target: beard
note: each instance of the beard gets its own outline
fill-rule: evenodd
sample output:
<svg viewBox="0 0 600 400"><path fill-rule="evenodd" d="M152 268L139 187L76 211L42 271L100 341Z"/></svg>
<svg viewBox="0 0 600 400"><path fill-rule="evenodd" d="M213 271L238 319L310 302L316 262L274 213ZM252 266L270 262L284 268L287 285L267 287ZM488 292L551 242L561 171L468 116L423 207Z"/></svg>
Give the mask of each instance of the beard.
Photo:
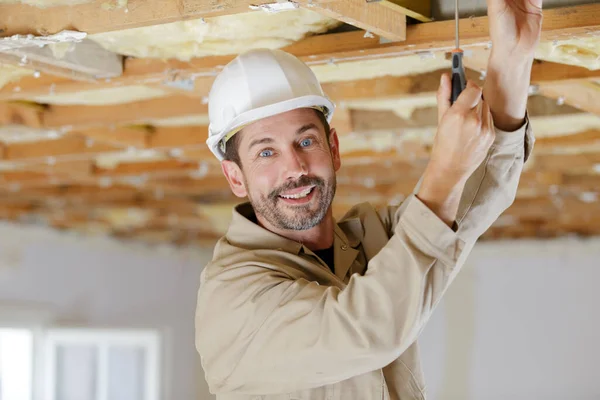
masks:
<svg viewBox="0 0 600 400"><path fill-rule="evenodd" d="M277 228L285 230L306 230L312 228L320 223L326 215L332 203L336 189L336 181L335 174L332 181L325 181L323 178L302 176L300 179L294 182L289 182L271 191L267 196L261 195L256 199L248 193L248 197L256 214L260 215L272 225ZM317 201L316 204L312 200L309 204L301 205L287 205L281 199L280 194L289 190L305 186L311 186L314 185L313 191Z"/></svg>

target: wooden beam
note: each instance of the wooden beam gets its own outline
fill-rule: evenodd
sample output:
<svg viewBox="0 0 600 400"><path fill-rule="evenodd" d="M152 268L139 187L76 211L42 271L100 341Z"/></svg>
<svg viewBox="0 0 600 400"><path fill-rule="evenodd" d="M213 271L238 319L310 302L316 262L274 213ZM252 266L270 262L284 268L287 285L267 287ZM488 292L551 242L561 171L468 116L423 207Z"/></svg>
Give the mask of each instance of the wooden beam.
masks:
<svg viewBox="0 0 600 400"><path fill-rule="evenodd" d="M199 115L204 115L208 113L208 107L200 101L186 96L171 96L167 98L160 98L129 103L125 105L87 106L80 105L68 106L49 106L43 116L43 123L46 128L67 127L80 129L123 124L133 124L152 119L159 119L182 116Z"/></svg>
<svg viewBox="0 0 600 400"><path fill-rule="evenodd" d="M177 176L175 175L189 176L189 174L199 169L198 162L185 161L174 159L166 159L168 160L137 162L123 162L118 164L113 168L109 168L95 167L93 173L96 176L119 178L125 176L138 176L143 175L152 178L157 176L162 177Z"/></svg>
<svg viewBox="0 0 600 400"><path fill-rule="evenodd" d="M345 107L337 107L330 124L331 128L335 129L338 135L345 135L354 132L353 115L351 110Z"/></svg>
<svg viewBox="0 0 600 400"><path fill-rule="evenodd" d="M191 147L189 146L206 148L207 155L211 154L206 145L206 141L208 137L208 126L191 126L189 127L156 128L149 136L147 146L149 148L166 148Z"/></svg>
<svg viewBox="0 0 600 400"><path fill-rule="evenodd" d="M84 157L88 157L99 153L120 151L120 148L115 146L87 141L85 138L72 136L74 137L65 137L57 139L40 141L19 143L13 143L6 145L4 156L4 160L12 161L19 160L37 160L42 159L46 160L51 164L55 162L57 157L79 158Z"/></svg>
<svg viewBox="0 0 600 400"><path fill-rule="evenodd" d="M133 124L158 119L207 115L208 107L201 99L184 95L171 96L116 105L96 106L74 105L50 105L41 107L34 104L0 103L0 122L18 124L34 127L73 129L77 131L88 128ZM440 75L447 70L439 70L421 74L405 76L386 76L380 78L324 83L323 89L339 106L335 116L337 122L342 116L345 101L368 99L401 98L417 95L434 96L439 84ZM532 113L538 115L545 110L550 114L571 112L574 108L556 105L556 101L546 100L529 103L533 106ZM542 63L532 74L532 80L537 81L538 75L547 80L550 74L545 73L545 66L554 71L556 69L553 63ZM478 79L477 73L467 69L467 77L474 80ZM574 70L577 75L582 68L563 66L564 71ZM586 75L593 74L600 76L600 71L587 71ZM431 121L431 116L427 115L423 120ZM575 82L570 75L567 82ZM343 123L344 128L349 128L349 124ZM540 96L531 96L537 99L544 98ZM414 120L419 120L415 115Z"/></svg>
<svg viewBox="0 0 600 400"><path fill-rule="evenodd" d="M304 0L297 1L302 7L330 18L333 18L373 33L392 41L402 41L406 39L406 16L401 7L393 8L387 7L382 4L388 0L384 0L377 2L369 2L365 0L350 0L323 2L302 1Z"/></svg>
<svg viewBox="0 0 600 400"><path fill-rule="evenodd" d="M128 0L124 6L117 6L103 0L95 0L83 4L45 8L40 8L19 4L6 4L0 5L0 23L2 36L11 36L17 34L45 35L58 33L64 30L76 30L91 34L139 27L192 19L250 11L250 4L262 4L266 1L229 0L225 2L215 2L206 0L198 1L185 0L181 1L172 0L158 1L136 0Z"/></svg>
<svg viewBox="0 0 600 400"><path fill-rule="evenodd" d="M322 83L324 92L335 101L353 100L358 99L386 98L429 93L434 93L438 90L441 75L449 70L442 69L426 73L403 76L387 76L379 78ZM468 79L475 79L478 77L471 71L467 70L466 72Z"/></svg>
<svg viewBox="0 0 600 400"><path fill-rule="evenodd" d="M438 21L407 26L406 40L402 42L381 43L378 37L366 37L362 31L311 36L284 48L310 65L317 65L332 62L338 63L415 54L426 52L449 51L454 47L454 21ZM78 91L133 84L172 84L173 80L190 79L204 91L220 68L236 56L232 55L197 58L186 62L175 60L127 59L123 76L108 82L89 83L57 81L54 86L55 93ZM591 36L600 31L600 22L596 17L600 12L600 4L585 5L544 10L543 40ZM460 25L461 46L466 49L473 46L486 46L489 40L487 17L465 18ZM47 79L43 85L34 78L23 78L17 83L8 84L0 90L0 100L15 99L48 92ZM584 75L582 70L578 76L570 76L574 79L589 77L598 77L598 71L589 71ZM18 86L20 91L12 92Z"/></svg>
<svg viewBox="0 0 600 400"><path fill-rule="evenodd" d="M535 145L536 151L543 150L560 148L565 149L571 147L578 147L580 148L590 146L600 145L600 129L590 129L592 130L587 130L573 134L556 136L541 137L536 140Z"/></svg>
<svg viewBox="0 0 600 400"><path fill-rule="evenodd" d="M579 109L598 115L600 115L600 84L586 81L580 82L567 81L563 82L545 83L539 86L539 93L545 96L553 98L562 103L568 104Z"/></svg>
<svg viewBox="0 0 600 400"><path fill-rule="evenodd" d="M34 104L18 102L10 102L8 103L0 103L0 125L21 125L33 128L39 128L43 127L43 119L44 107Z"/></svg>
<svg viewBox="0 0 600 400"><path fill-rule="evenodd" d="M142 126L137 127L114 127L94 128L82 130L74 130L67 132L67 135L72 136L83 136L93 142L98 142L120 147L127 147L132 146L138 148L142 148L147 146L149 136L151 131L148 127Z"/></svg>
<svg viewBox="0 0 600 400"><path fill-rule="evenodd" d="M232 0L216 3L208 1L174 0L157 2L140 0L129 0L123 7L113 6L100 0L84 4L41 9L24 5L0 5L0 26L4 26L2 36L10 36L16 34L54 34L66 29L82 31L91 34L167 23L182 20L196 19L251 11L262 5L278 6L277 2L270 0L249 1L245 0ZM341 17L339 19L360 27L367 26L380 27L382 19L374 19L366 14L378 14L391 23L397 23L404 14L423 22L430 20L430 2L410 0L381 0L373 4L368 3L362 4L357 0L350 6L344 4L348 1L314 0L312 3L294 2L304 5L312 4L315 11L320 12L321 8L329 12L328 16L335 17L336 13ZM392 32L396 28L390 26ZM390 16L384 16L384 11Z"/></svg>
<svg viewBox="0 0 600 400"><path fill-rule="evenodd" d="M577 171L586 171L593 172L600 164L600 152L583 152L585 153L571 154L537 154L534 158L535 168L538 169L548 171L569 171L573 173Z"/></svg>

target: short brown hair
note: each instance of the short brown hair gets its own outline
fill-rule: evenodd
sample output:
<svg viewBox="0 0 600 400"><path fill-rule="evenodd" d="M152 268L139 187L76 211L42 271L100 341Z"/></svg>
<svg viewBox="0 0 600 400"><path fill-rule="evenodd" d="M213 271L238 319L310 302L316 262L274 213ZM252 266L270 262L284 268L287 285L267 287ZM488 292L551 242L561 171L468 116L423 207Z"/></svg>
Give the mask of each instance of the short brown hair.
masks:
<svg viewBox="0 0 600 400"><path fill-rule="evenodd" d="M235 162L241 169L241 161L239 155L239 139L241 131L239 131L230 138L227 142L225 148L225 155L224 159ZM317 115L324 127L328 143L329 145L329 140L331 131L330 126L324 114L319 110L314 109Z"/></svg>

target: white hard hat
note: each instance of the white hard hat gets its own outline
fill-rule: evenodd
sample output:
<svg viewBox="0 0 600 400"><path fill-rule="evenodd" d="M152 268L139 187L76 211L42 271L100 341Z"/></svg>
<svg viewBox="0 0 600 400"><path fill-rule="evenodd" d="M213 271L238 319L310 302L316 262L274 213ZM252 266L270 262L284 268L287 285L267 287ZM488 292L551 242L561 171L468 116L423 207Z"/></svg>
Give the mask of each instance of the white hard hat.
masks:
<svg viewBox="0 0 600 400"><path fill-rule="evenodd" d="M218 159L223 161L225 153L225 142L245 126L260 119L299 108L315 108L322 111L330 123L335 105L324 93L318 80L312 70L298 58L281 50L263 49L254 49L239 55L224 68L215 79L208 98L209 123L209 136L206 143Z"/></svg>

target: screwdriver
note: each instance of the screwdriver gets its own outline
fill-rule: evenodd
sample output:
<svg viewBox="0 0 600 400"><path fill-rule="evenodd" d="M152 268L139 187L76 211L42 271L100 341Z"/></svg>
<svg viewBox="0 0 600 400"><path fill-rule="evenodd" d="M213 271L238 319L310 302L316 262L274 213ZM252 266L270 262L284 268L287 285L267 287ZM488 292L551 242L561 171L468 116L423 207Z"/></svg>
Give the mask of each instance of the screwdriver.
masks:
<svg viewBox="0 0 600 400"><path fill-rule="evenodd" d="M455 0L455 48L452 52L452 79L451 102L452 105L466 86L466 80L465 71L463 65L463 51L460 47L459 42L459 23L458 0Z"/></svg>

